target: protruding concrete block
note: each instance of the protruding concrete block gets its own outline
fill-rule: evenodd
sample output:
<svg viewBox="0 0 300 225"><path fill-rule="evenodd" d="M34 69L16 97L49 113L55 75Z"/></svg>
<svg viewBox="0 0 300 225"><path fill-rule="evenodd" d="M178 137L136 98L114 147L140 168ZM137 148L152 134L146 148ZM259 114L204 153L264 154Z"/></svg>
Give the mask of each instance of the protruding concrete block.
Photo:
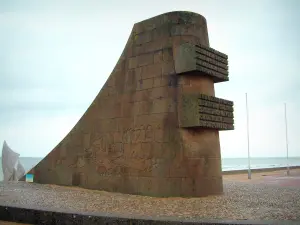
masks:
<svg viewBox="0 0 300 225"><path fill-rule="evenodd" d="M233 130L234 128L233 123L234 125L233 114L233 102L215 97L202 94L186 94L182 96L182 104L180 120L180 126L185 128L192 127L198 127L214 129L221 130Z"/></svg>
<svg viewBox="0 0 300 225"><path fill-rule="evenodd" d="M228 64L227 55L226 55L211 48L202 45L198 45L190 43L184 43L174 48L174 54L175 70L177 74L184 74L193 73L194 75L207 75L212 77L215 82L221 82L229 80L228 75ZM192 72L198 72L197 74Z"/></svg>

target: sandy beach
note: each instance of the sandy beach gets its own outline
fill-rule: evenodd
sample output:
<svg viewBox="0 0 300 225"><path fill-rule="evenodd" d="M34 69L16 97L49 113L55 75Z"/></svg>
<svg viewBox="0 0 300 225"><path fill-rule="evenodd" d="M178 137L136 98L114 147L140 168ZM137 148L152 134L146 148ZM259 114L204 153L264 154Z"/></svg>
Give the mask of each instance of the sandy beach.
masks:
<svg viewBox="0 0 300 225"><path fill-rule="evenodd" d="M223 179L225 180L229 180L245 182L253 183L254 182L265 181L265 178L268 177L285 177L287 174L287 169L285 168L281 168L283 169L274 169L274 171L263 170L263 169L256 172L256 171L251 173L251 179L248 179L248 173L239 173L235 174L234 172L230 173L224 173L223 175ZM295 168L297 169L292 169L290 170L290 174L292 177L296 177L300 176L300 168Z"/></svg>
<svg viewBox="0 0 300 225"><path fill-rule="evenodd" d="M24 207L39 208L43 209L48 208L55 210L92 213L102 212L107 213L111 213L125 217L147 216L152 217L168 217L194 219L220 219L243 220L293 220L300 221L300 169L294 169L288 178L285 170L281 170L270 172L252 173L252 179L248 180L247 174L240 174L224 175L224 194L219 196L210 196L202 198L159 198L143 196L139 196L90 190L72 187L65 187L53 185L45 185L21 182L17 183L9 183L4 185L4 191L2 191L3 183L1 183L0 205L6 204Z"/></svg>

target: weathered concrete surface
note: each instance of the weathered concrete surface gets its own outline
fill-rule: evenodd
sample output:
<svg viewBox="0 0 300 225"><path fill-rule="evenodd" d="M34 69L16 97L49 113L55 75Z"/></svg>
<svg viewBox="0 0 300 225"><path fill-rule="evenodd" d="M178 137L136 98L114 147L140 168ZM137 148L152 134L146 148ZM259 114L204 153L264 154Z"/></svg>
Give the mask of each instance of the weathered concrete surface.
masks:
<svg viewBox="0 0 300 225"><path fill-rule="evenodd" d="M206 21L203 16L188 12L170 12L135 24L125 48L116 66L102 89L86 112L68 135L36 166L29 172L35 174L34 182L40 183L78 186L90 189L96 189L133 194L156 196L204 196L212 194L219 194L223 193L219 133L217 128L211 129L210 121L200 123L196 126L188 129L179 128L179 114L181 110L181 100L183 94L202 94L210 96L215 96L214 85L216 74L213 69L223 72L222 68L226 68L227 56L209 48L209 41ZM180 63L174 51L184 43L190 43L198 51L204 53L204 58L212 57L215 61L219 59L221 68L213 66L207 69L202 66L208 63L197 64L193 71L185 70L185 74L178 74L175 67L174 58ZM198 53L194 56L202 57ZM205 46L206 50L199 47Z"/></svg>

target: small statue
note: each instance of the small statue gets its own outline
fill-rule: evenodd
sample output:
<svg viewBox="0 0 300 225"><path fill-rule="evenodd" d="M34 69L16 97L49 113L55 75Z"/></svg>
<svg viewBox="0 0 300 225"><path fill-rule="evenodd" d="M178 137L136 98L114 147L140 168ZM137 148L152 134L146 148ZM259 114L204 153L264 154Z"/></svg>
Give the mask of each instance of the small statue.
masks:
<svg viewBox="0 0 300 225"><path fill-rule="evenodd" d="M18 181L21 177L25 175L25 170L21 163L20 164L19 157L21 155L15 152L7 145L6 141L5 140L3 144L2 155L2 164L3 178L4 182L7 181Z"/></svg>

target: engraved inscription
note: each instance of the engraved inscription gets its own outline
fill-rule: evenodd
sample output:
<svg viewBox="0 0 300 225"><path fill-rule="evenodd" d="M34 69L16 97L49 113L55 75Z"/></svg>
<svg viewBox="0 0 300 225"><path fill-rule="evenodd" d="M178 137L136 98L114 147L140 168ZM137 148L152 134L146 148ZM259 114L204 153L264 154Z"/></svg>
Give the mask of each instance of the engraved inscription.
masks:
<svg viewBox="0 0 300 225"><path fill-rule="evenodd" d="M197 46L196 49L196 55L195 53L196 59L196 68L197 70L220 79L222 81L227 81L228 79L228 66L227 56L221 53L209 48L201 46Z"/></svg>
<svg viewBox="0 0 300 225"><path fill-rule="evenodd" d="M147 141L151 141L153 138L153 131L151 126L149 125L145 127L143 125L139 127L126 129L123 134L123 139L122 137L123 143L138 143Z"/></svg>
<svg viewBox="0 0 300 225"><path fill-rule="evenodd" d="M229 80L228 76L222 74L218 72L199 66L196 66L196 69L199 71L209 75L213 76L222 80L227 81Z"/></svg>
<svg viewBox="0 0 300 225"><path fill-rule="evenodd" d="M211 115L207 114L200 114L199 116L199 120L202 121L202 120L216 122L220 122L224 123L233 124L233 120L232 118L228 118L224 117Z"/></svg>
<svg viewBox="0 0 300 225"><path fill-rule="evenodd" d="M219 68L219 67L209 63L199 60L195 63L199 66L204 67L208 69L213 70L226 76L228 76L228 71L221 68Z"/></svg>
<svg viewBox="0 0 300 225"><path fill-rule="evenodd" d="M229 111L229 112L233 112L233 107L231 106L226 105L213 102L204 100L202 99L200 99L198 100L199 106L202 106L215 109Z"/></svg>
<svg viewBox="0 0 300 225"><path fill-rule="evenodd" d="M152 143L155 139L154 131L157 130L152 128L152 125L140 125L142 126L132 127L124 130L120 135L122 141L120 141L114 137L114 133L109 133L102 135L99 134L91 144L89 148L85 150L83 155L78 156L77 160L73 166L79 168L86 166L86 156L88 153L89 161L92 158L99 176L108 177L113 176L115 177L126 174L135 176L142 173L147 174L151 174L157 163L153 158L155 148L154 150Z"/></svg>
<svg viewBox="0 0 300 225"><path fill-rule="evenodd" d="M180 127L203 127L222 130L231 130L235 127L233 125L234 123L233 106L233 102L223 99L217 98L213 96L209 96L202 94L187 94L182 96L182 112L180 115Z"/></svg>
<svg viewBox="0 0 300 225"><path fill-rule="evenodd" d="M201 45L194 45L189 43L185 43L175 48L173 52L174 52L175 70L177 74L184 74L192 72L198 71L205 75L208 75L213 77L214 82L221 82L229 80L228 75L228 64L227 55L226 55L208 47L205 47ZM192 73L195 75L200 73Z"/></svg>
<svg viewBox="0 0 300 225"><path fill-rule="evenodd" d="M219 56L219 57L227 60L228 58L228 56L227 55L216 50L210 47L205 46L200 44L197 44L196 46L198 51L200 49L205 51L209 53L211 53L217 56Z"/></svg>
<svg viewBox="0 0 300 225"><path fill-rule="evenodd" d="M225 69L223 70L228 70L228 65L224 63L218 61L206 56L201 54L197 54L196 57L199 60L206 61L208 63L212 64L216 66Z"/></svg>
<svg viewBox="0 0 300 225"><path fill-rule="evenodd" d="M219 110L214 109L205 107L199 107L199 112L201 113L215 115L224 117L228 117L233 118L234 116L232 112Z"/></svg>
<svg viewBox="0 0 300 225"><path fill-rule="evenodd" d="M204 121L200 121L199 124L201 127L205 127L214 129L229 130L233 130L234 128L234 126L230 124L220 123L216 122Z"/></svg>
<svg viewBox="0 0 300 225"><path fill-rule="evenodd" d="M196 48L196 52L197 54L201 54L206 56L210 58L225 64L227 65L228 64L228 60L220 57L216 55L215 54L200 48Z"/></svg>
<svg viewBox="0 0 300 225"><path fill-rule="evenodd" d="M214 102L223 104L233 106L233 102L228 100L223 99L212 96L204 95L205 94L200 94L197 96L201 99L202 99Z"/></svg>

